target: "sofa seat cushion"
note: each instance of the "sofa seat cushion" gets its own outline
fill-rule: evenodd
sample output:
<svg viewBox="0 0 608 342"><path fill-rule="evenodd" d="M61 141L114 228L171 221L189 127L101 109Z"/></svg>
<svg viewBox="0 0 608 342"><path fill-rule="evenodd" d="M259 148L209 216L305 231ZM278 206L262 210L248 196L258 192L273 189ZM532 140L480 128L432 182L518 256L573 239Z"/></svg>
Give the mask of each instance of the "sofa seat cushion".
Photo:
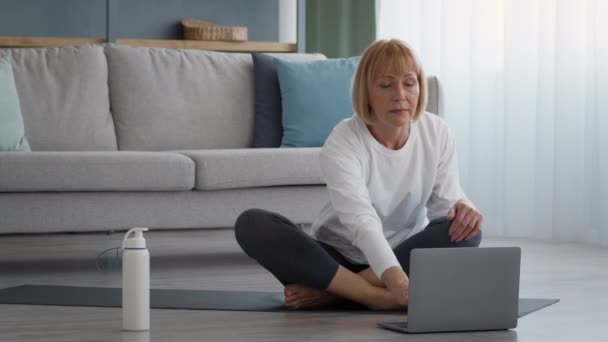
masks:
<svg viewBox="0 0 608 342"><path fill-rule="evenodd" d="M250 149L193 150L177 151L192 159L196 165L196 176L195 189L200 190L210 190L292 185L314 185L323 184L318 158L321 148L257 148Z"/></svg>
<svg viewBox="0 0 608 342"><path fill-rule="evenodd" d="M194 185L194 162L182 154L163 152L116 152L96 151L84 152L70 151L68 152L36 152L22 153L0 152L0 192L61 191L172 191L191 190Z"/></svg>

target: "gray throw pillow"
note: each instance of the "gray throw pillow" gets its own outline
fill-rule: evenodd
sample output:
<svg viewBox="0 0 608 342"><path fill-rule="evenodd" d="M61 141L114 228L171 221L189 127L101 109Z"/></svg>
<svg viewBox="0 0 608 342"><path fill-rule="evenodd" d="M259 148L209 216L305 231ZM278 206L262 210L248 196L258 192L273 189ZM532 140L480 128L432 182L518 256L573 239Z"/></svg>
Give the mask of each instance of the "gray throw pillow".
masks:
<svg viewBox="0 0 608 342"><path fill-rule="evenodd" d="M268 55L261 53L252 53L254 72L254 91L255 105L253 146L261 148L268 147L280 147L283 133L282 125L281 96L278 78L274 58Z"/></svg>

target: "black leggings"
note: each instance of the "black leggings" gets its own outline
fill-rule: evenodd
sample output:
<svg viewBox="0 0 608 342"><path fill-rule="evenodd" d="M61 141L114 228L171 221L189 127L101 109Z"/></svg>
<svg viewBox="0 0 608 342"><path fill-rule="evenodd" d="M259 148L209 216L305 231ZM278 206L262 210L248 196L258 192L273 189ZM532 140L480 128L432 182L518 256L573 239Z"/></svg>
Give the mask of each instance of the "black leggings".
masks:
<svg viewBox="0 0 608 342"><path fill-rule="evenodd" d="M326 290L337 272L340 264L355 273L359 272L369 267L368 265L351 263L333 247L310 237L291 221L281 215L261 209L249 209L240 215L235 224L235 235L237 241L246 254L257 261L277 278L283 284L300 284ZM472 238L458 242L450 242L450 237L448 233L451 221L444 217L431 221L425 229L404 241L395 248L394 252L405 273L409 274L410 251L415 248L470 247L478 247L481 241L481 232Z"/></svg>

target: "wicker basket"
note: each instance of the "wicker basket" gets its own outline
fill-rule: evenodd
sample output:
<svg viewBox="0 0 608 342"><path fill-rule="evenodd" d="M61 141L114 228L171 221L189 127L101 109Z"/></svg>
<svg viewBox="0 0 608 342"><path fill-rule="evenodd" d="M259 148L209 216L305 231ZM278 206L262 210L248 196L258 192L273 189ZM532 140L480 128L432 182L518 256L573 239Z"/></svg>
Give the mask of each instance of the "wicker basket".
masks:
<svg viewBox="0 0 608 342"><path fill-rule="evenodd" d="M247 27L225 26L217 25L195 19L185 19L181 21L183 27L184 39L189 40L220 41L247 41L248 35Z"/></svg>

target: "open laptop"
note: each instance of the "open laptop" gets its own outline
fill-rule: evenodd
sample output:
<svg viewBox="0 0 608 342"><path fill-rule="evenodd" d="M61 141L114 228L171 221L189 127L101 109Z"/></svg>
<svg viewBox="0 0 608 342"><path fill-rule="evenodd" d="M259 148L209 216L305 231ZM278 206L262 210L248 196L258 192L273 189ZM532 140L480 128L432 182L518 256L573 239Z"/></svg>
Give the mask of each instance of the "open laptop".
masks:
<svg viewBox="0 0 608 342"><path fill-rule="evenodd" d="M378 327L405 333L442 332L493 330L511 329L517 327L521 249L517 247L474 248L443 248L415 249L411 252L410 265L410 277L408 316L406 321L396 322L379 322Z"/></svg>

